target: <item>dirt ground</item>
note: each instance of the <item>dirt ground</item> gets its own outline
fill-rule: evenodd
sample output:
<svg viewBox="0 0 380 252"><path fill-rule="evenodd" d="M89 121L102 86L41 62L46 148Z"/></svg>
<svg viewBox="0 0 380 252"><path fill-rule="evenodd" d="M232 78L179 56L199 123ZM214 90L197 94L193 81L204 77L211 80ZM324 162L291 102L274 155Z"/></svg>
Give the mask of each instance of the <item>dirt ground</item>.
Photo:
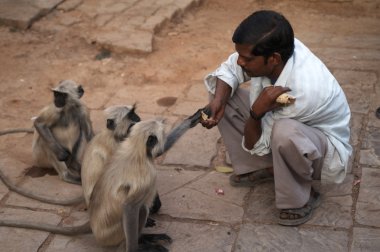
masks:
<svg viewBox="0 0 380 252"><path fill-rule="evenodd" d="M255 10L262 9L272 9L282 12L292 23L296 35L312 48L318 48L319 37L337 36L341 37L349 34L362 35L379 33L379 23L367 19L379 14L379 1L292 1L260 0L256 1L238 0L230 1L206 0L199 6L189 11L181 18L168 23L154 38L154 52L148 55L111 54L111 58L95 60L101 49L83 40L79 35L83 31L76 29L70 29L57 33L36 31L33 27L26 31L16 31L6 27L0 27L0 101L1 105L0 118L0 129L16 127L31 127L31 118L45 105L51 101L51 93L49 89L59 81L65 79L71 79L83 84L85 91L84 102L88 104L91 110L103 110L107 101L97 102L101 94L115 94L124 88L134 86L142 90L140 94L125 97L125 102L131 104L136 102L143 108L141 112L148 113L151 106L161 106L156 102L167 95L174 96L195 83L201 85L203 76L217 67L234 49L231 38L234 29L241 20ZM18 134L0 137L0 151L27 164L31 163L31 135ZM150 90L163 89L155 97L153 101L144 94L144 90ZM169 116L170 112L166 109L162 115ZM349 19L350 26L346 25Z"/></svg>

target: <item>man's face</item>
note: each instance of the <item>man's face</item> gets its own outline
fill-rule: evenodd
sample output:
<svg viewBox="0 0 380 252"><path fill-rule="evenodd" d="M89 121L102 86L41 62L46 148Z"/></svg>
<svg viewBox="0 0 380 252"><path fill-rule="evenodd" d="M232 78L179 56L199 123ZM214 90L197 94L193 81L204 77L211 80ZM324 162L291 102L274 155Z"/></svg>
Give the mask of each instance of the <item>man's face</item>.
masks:
<svg viewBox="0 0 380 252"><path fill-rule="evenodd" d="M241 44L235 44L235 48L237 52L239 55L237 62L238 65L242 67L242 69L246 72L248 76L253 77L260 77L265 76L270 78L271 77L273 73L274 67L270 60L265 61L265 60L264 56L256 56L251 54L251 52L254 46L253 45Z"/></svg>

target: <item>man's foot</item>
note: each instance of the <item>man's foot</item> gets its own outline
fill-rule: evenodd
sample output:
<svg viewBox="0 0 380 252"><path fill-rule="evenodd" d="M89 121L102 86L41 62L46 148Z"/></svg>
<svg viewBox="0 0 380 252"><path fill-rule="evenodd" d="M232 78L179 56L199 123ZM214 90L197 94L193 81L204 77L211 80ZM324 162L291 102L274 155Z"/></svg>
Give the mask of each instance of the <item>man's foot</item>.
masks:
<svg viewBox="0 0 380 252"><path fill-rule="evenodd" d="M313 212L313 210L319 206L321 201L321 197L320 194L312 189L311 191L311 195L309 200L304 207L299 208L287 209L281 209L279 217L278 222L280 225L291 226L297 226L306 222L311 219Z"/></svg>
<svg viewBox="0 0 380 252"><path fill-rule="evenodd" d="M273 180L273 168L267 168L265 169L264 169L245 174L240 175L232 174L229 179L232 186L239 187L251 187L264 182L271 181Z"/></svg>

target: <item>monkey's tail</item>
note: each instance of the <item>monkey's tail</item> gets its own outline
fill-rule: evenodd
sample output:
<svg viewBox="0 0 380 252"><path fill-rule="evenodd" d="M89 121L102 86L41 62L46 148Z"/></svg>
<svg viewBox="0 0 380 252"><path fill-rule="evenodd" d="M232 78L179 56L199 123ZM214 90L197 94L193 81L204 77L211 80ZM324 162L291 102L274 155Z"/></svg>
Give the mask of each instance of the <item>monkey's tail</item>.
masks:
<svg viewBox="0 0 380 252"><path fill-rule="evenodd" d="M35 194L26 190L24 190L20 188L13 184L5 174L0 170L0 178L3 182L10 190L20 194L21 195L46 203L60 205L66 206L69 205L77 204L81 202L84 202L84 197L82 196L77 197L77 198L65 200L61 200L49 198L46 198Z"/></svg>
<svg viewBox="0 0 380 252"><path fill-rule="evenodd" d="M32 133L34 132L34 128L12 128L14 129L9 129L1 130L0 132L0 136L3 135L17 133Z"/></svg>
<svg viewBox="0 0 380 252"><path fill-rule="evenodd" d="M0 226L3 226L19 228L30 229L43 231L50 232L55 234L59 234L71 236L82 234L90 233L92 232L89 221L83 224L84 225L69 227L63 227L40 223L24 221L14 220L0 220Z"/></svg>

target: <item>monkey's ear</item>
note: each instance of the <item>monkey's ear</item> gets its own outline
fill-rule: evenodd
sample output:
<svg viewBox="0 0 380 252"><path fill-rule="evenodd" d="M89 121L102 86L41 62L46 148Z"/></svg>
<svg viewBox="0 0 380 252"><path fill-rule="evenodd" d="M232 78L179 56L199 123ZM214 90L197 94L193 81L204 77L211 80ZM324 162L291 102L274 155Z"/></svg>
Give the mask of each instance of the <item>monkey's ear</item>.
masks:
<svg viewBox="0 0 380 252"><path fill-rule="evenodd" d="M135 107L134 105L130 111L129 111L127 115L128 119L130 119L132 121L136 122L140 122L141 120L141 119L135 112Z"/></svg>
<svg viewBox="0 0 380 252"><path fill-rule="evenodd" d="M152 151L155 146L158 142L158 140L156 136L154 135L150 135L148 138L148 139L146 143L147 151L147 155L150 157L152 157Z"/></svg>
<svg viewBox="0 0 380 252"><path fill-rule="evenodd" d="M106 125L109 130L114 130L116 127L116 125L113 119L107 119L107 124Z"/></svg>
<svg viewBox="0 0 380 252"><path fill-rule="evenodd" d="M80 84L77 89L78 95L80 99L83 95L84 93L84 90L82 86Z"/></svg>

